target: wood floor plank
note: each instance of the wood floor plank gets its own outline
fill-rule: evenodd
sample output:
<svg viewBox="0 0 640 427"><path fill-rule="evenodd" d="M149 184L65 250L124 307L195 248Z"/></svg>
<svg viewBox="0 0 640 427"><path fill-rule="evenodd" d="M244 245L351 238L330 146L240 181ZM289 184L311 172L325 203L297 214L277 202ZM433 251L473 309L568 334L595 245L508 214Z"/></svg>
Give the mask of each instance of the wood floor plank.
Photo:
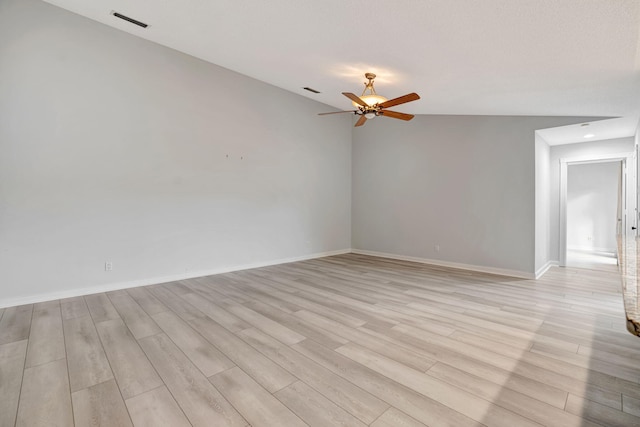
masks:
<svg viewBox="0 0 640 427"><path fill-rule="evenodd" d="M66 362L65 358L52 362L25 369L16 425L32 427L43 426L73 426L74 424Z"/></svg>
<svg viewBox="0 0 640 427"><path fill-rule="evenodd" d="M82 297L73 297L60 300L62 316L64 320L68 320L80 317L89 315L90 314L84 298Z"/></svg>
<svg viewBox="0 0 640 427"><path fill-rule="evenodd" d="M601 346L600 348L597 344L588 346L584 345L579 345L577 353L588 357L623 365L632 367L637 366L637 358L638 352L621 346L609 345L605 348Z"/></svg>
<svg viewBox="0 0 640 427"><path fill-rule="evenodd" d="M279 284L277 280L271 280L264 283L270 288L269 293L275 297L292 304L300 306L301 308L312 312L321 313L327 317L344 324L353 327L361 326L366 323L364 320L358 318L341 312L314 302L308 300L302 297L295 295L296 289L288 285Z"/></svg>
<svg viewBox="0 0 640 427"><path fill-rule="evenodd" d="M168 311L170 309L146 289L143 287L139 287L137 288L133 288L127 289L127 293L136 301L149 316L162 312Z"/></svg>
<svg viewBox="0 0 640 427"><path fill-rule="evenodd" d="M395 381L336 352L326 349L311 341L305 341L294 346L293 348L328 369L341 376L420 421L428 425L482 425L481 421L473 419L445 405ZM447 399L446 395L441 397Z"/></svg>
<svg viewBox="0 0 640 427"><path fill-rule="evenodd" d="M476 304L475 309L468 309L464 311L465 315L473 316L473 317L493 322L499 324L503 324L510 327L515 327L522 330L535 331L542 325L543 321L544 320L532 318L528 316L521 315L502 310L490 311L482 310L483 304ZM470 304L466 301L460 301L461 304L468 307Z"/></svg>
<svg viewBox="0 0 640 427"><path fill-rule="evenodd" d="M118 313L105 293L97 293L99 294L87 295L84 298L94 322L97 323L120 318Z"/></svg>
<svg viewBox="0 0 640 427"><path fill-rule="evenodd" d="M26 367L31 367L61 359L66 358L60 305L56 301L56 304L45 304L47 305L36 304L34 308L29 338L29 343L27 352Z"/></svg>
<svg viewBox="0 0 640 427"><path fill-rule="evenodd" d="M434 381L427 375L359 346L347 344L336 351L349 354L348 358L333 353L310 341L305 341L293 347L301 350L308 355L313 355L335 365L354 366L349 360L354 361L411 389L476 421L487 425L504 426L536 426L534 422L476 396L466 391L439 380Z"/></svg>
<svg viewBox="0 0 640 427"><path fill-rule="evenodd" d="M330 330L350 341L357 343L365 347L381 353L389 357L397 359L410 366L422 371L426 370L435 363L435 361L409 349L396 346L391 346L388 341L378 339L370 333L370 329L364 327L353 329L332 320L306 310L300 310L295 316L326 330ZM364 325L369 327L372 325Z"/></svg>
<svg viewBox="0 0 640 427"><path fill-rule="evenodd" d="M152 317L160 327L168 336L183 352L200 371L207 377L211 376L235 366L233 362L173 312L160 312Z"/></svg>
<svg viewBox="0 0 640 427"><path fill-rule="evenodd" d="M427 371L427 374L474 394L522 416L546 426L565 427L597 427L597 425L565 411L519 393L508 389L442 363L438 363Z"/></svg>
<svg viewBox="0 0 640 427"><path fill-rule="evenodd" d="M231 298L225 294L222 289L217 289L215 284L209 283L210 279L216 276L211 276L205 277L196 278L184 281L184 285L193 293L201 294L215 301L223 301ZM187 295L185 292L181 296Z"/></svg>
<svg viewBox="0 0 640 427"><path fill-rule="evenodd" d="M232 361L241 368L266 389L271 392L277 391L296 381L296 378L281 367L266 357L239 338L212 320L207 317L189 319L188 323L206 339L223 353Z"/></svg>
<svg viewBox="0 0 640 427"><path fill-rule="evenodd" d="M215 287L216 291L212 292L209 291L205 292L208 298L214 301L225 301L227 300L241 303L245 302L247 298L238 288L245 282L243 280L239 280L232 274L227 273L218 275L195 279L195 281L205 285L211 290ZM186 285L180 294L182 297L188 293L185 289L191 289ZM223 298L218 298L217 294L221 294Z"/></svg>
<svg viewBox="0 0 640 427"><path fill-rule="evenodd" d="M371 427L426 427L425 425L410 417L397 409L392 407L383 413L375 422L371 424Z"/></svg>
<svg viewBox="0 0 640 427"><path fill-rule="evenodd" d="M76 317L63 321L66 351L68 363L70 384L72 392L86 388L109 380L113 378L112 371L99 339L97 332L90 316Z"/></svg>
<svg viewBox="0 0 640 427"><path fill-rule="evenodd" d="M619 393L625 393L636 398L640 398L640 390L637 375L634 370L630 370L624 366L616 367L596 359L592 359L588 362L580 356L581 360L576 362L577 358L572 360L561 357L539 354L533 351L523 354L521 361L546 369L545 370L569 376L576 379L594 384L601 388Z"/></svg>
<svg viewBox="0 0 640 427"><path fill-rule="evenodd" d="M26 305L6 308L2 317L0 320L0 345L12 342L24 340L28 338L31 324L33 305Z"/></svg>
<svg viewBox="0 0 640 427"><path fill-rule="evenodd" d="M191 423L195 426L246 426L246 422L240 415L207 379L188 359L180 350L163 332L140 340L140 344L163 380L167 387L178 403Z"/></svg>
<svg viewBox="0 0 640 427"><path fill-rule="evenodd" d="M125 401L127 407L133 423L137 427L190 427L191 425L175 400L165 386L148 391Z"/></svg>
<svg viewBox="0 0 640 427"><path fill-rule="evenodd" d="M389 317L398 319L400 324L406 324L415 326L443 336L449 336L455 332L461 323L456 319L455 314L436 306L431 306L429 311L423 310L419 310L409 307L404 303L396 303L383 302L375 304L377 309ZM447 315L442 315L443 311ZM370 327L370 325L365 325L365 327ZM473 326L478 327L478 325Z"/></svg>
<svg viewBox="0 0 640 427"><path fill-rule="evenodd" d="M288 314L292 314L301 309L299 306L277 298L269 294L268 290L263 289L259 284L250 282L243 286L242 290L245 295L247 295L247 300L241 304L245 305L248 302L260 301Z"/></svg>
<svg viewBox="0 0 640 427"><path fill-rule="evenodd" d="M308 300L333 309L347 315L352 315L369 324L373 324L379 327L391 327L399 322L389 319L383 320L375 313L370 310L371 305L359 301L353 298L347 297L338 293L340 291L324 291L322 287L316 283L325 283L325 281L314 280L310 281L300 280L297 286L303 290L297 292L298 295ZM308 285L304 283L314 283L314 285Z"/></svg>
<svg viewBox="0 0 640 427"><path fill-rule="evenodd" d="M27 347L27 340L22 340L0 345L0 426L14 426L16 418L25 362Z"/></svg>
<svg viewBox="0 0 640 427"><path fill-rule="evenodd" d="M301 381L299 381L275 393L274 395L311 427L339 426L348 427L365 427L366 425L350 414Z"/></svg>
<svg viewBox="0 0 640 427"><path fill-rule="evenodd" d="M610 408L610 407L570 394L567 401L566 411L605 426L610 427L619 427L640 426L640 418L630 414Z"/></svg>
<svg viewBox="0 0 640 427"><path fill-rule="evenodd" d="M401 340L406 340L408 336L410 342L428 352L436 350L455 356L459 354L464 354L476 360L547 384L552 386L575 394L593 398L602 403L620 408L622 384L619 388L616 384L607 384L605 388L603 384L591 384L587 382L589 378L589 372L582 372L583 375L567 376L573 372L563 372L559 366L553 364L553 360L549 360L549 365L545 365L546 360L537 365L526 361L527 356L524 352L521 357L517 359L507 357L478 347L472 346L432 334L420 329L404 325L400 325L391 329L389 334ZM443 357L435 355L439 361ZM556 368L552 370L547 369L551 366ZM597 373L591 372L592 376Z"/></svg>
<svg viewBox="0 0 640 427"><path fill-rule="evenodd" d="M128 399L137 395L161 386L162 382L135 339L122 320L118 318L113 320L101 322L96 325L99 336L123 398Z"/></svg>
<svg viewBox="0 0 640 427"><path fill-rule="evenodd" d="M167 283L161 285L169 289L174 293L177 295L181 296L188 293L191 293L191 289L188 288L183 282L184 281L177 281L173 282Z"/></svg>
<svg viewBox="0 0 640 427"><path fill-rule="evenodd" d="M409 336L404 336L405 341L398 341L392 338L392 331L387 335L374 331L368 330L381 340L389 340L390 345L401 349L409 345L415 352L420 352L421 348L429 348L429 353L433 358L491 382L501 385L506 388L526 395L559 408L564 408L568 393L557 386L552 386L532 378L515 373L475 359L465 354L458 354L443 348L422 342ZM617 399L617 395L612 394L612 399ZM532 376L536 376L537 372L533 372Z"/></svg>
<svg viewBox="0 0 640 427"><path fill-rule="evenodd" d="M527 351L483 337L475 336L471 334L456 334L454 338L462 342L516 359L522 359L533 364L554 370L559 373L573 374L576 378L580 379L594 375L588 371L596 371L601 374L628 379L635 381L640 380L640 369L633 364L616 364L579 354L573 349L567 350L558 346L545 343L536 343Z"/></svg>
<svg viewBox="0 0 640 427"><path fill-rule="evenodd" d="M106 293L114 306L127 326L131 331L134 337L137 339L156 334L162 331L149 316L135 301L125 290Z"/></svg>
<svg viewBox="0 0 640 427"><path fill-rule="evenodd" d="M179 315L187 314L191 316L201 316L203 313L181 297L171 291L166 286L158 285L145 287L154 296L163 304L167 306L170 310Z"/></svg>
<svg viewBox="0 0 640 427"><path fill-rule="evenodd" d="M537 360L535 355L545 356L583 369L592 370L614 377L624 378L636 382L640 382L640 370L636 362L630 366L626 363L613 363L581 354L573 353L558 349L551 349L540 344L535 344L530 351L533 355L526 355L532 360Z"/></svg>
<svg viewBox="0 0 640 427"><path fill-rule="evenodd" d="M260 301L250 301L243 304L253 310L262 314L282 324L308 338L318 342L330 348L336 348L348 342L349 341L333 333L314 326L293 315L286 313L271 305L265 304Z"/></svg>
<svg viewBox="0 0 640 427"><path fill-rule="evenodd" d="M440 320L447 320L458 326L472 324L476 327L478 327L501 333L514 335L518 337L526 338L534 332L530 330L522 330L516 327L509 326L502 323L498 323L468 315L461 313L452 312L446 307L440 304L427 304L420 302L411 302L407 304L407 308L415 310L415 313L419 313L425 318L431 320L439 319ZM413 325L429 331L426 323L425 325ZM436 330L430 332L438 333Z"/></svg>
<svg viewBox="0 0 640 427"><path fill-rule="evenodd" d="M241 333L244 339L265 355L337 405L366 424L371 423L389 407L387 403L332 372L332 371L321 366L287 346L256 329L248 329Z"/></svg>
<svg viewBox="0 0 640 427"><path fill-rule="evenodd" d="M579 345L574 343L569 343L554 338L541 336L533 332L526 334L517 336L503 332L498 332L477 327L473 332L458 330L449 336L454 339L464 342L473 343L479 340L488 340L491 342L496 342L502 345L506 345L518 348L522 351L528 351L533 346L537 344L551 347L565 351L577 352Z"/></svg>
<svg viewBox="0 0 640 427"><path fill-rule="evenodd" d="M623 395L623 399L622 406L623 412L633 415L640 418L640 399L636 399Z"/></svg>
<svg viewBox="0 0 640 427"><path fill-rule="evenodd" d="M257 427L283 426L298 427L308 426L304 422L273 396L239 368L235 367L210 377L210 380L220 392L224 395L252 426Z"/></svg>
<svg viewBox="0 0 640 427"><path fill-rule="evenodd" d="M217 323L232 332L238 332L251 327L250 324L239 318L213 302L200 294L190 293L182 296L183 299L198 309Z"/></svg>
<svg viewBox="0 0 640 427"><path fill-rule="evenodd" d="M292 345L305 339L306 337L267 317L259 313L237 303L223 303L222 306L227 310L252 326L262 331L288 345Z"/></svg>
<svg viewBox="0 0 640 427"><path fill-rule="evenodd" d="M640 344L636 344L635 341L629 341L634 336L629 336L622 331L614 333L610 331L604 332L599 331L595 328L583 329L575 327L571 327L566 325L550 324L544 323L536 332L541 335L552 337L569 342L576 343L582 345L589 345L594 341L609 345L616 345L630 348L631 349L640 350Z"/></svg>
<svg viewBox="0 0 640 427"><path fill-rule="evenodd" d="M72 393L73 409L74 417L76 426L107 427L127 427L133 425L130 418L121 395L116 384L115 380L110 380Z"/></svg>

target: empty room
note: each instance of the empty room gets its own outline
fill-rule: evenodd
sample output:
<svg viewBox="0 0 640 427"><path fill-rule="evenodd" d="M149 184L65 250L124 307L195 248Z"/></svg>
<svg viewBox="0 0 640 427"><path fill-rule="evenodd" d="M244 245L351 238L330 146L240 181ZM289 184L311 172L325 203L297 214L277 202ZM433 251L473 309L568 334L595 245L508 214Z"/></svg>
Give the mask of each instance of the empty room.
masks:
<svg viewBox="0 0 640 427"><path fill-rule="evenodd" d="M0 0L0 426L311 426L405 427L428 426L640 426L640 286L638 282L638 150L640 114L640 2L635 0L389 1L378 0L162 1Z"/></svg>

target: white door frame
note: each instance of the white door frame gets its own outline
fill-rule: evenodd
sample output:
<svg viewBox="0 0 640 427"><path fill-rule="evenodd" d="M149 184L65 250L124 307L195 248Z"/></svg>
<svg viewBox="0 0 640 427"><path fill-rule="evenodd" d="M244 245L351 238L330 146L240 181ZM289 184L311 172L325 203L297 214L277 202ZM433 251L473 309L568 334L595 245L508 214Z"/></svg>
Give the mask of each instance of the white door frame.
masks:
<svg viewBox="0 0 640 427"><path fill-rule="evenodd" d="M622 161L623 171L632 172L629 168L635 168L634 157L634 153L619 153L617 154L612 154L578 158L560 159L560 207L559 230L559 266L566 266L567 238L567 189L568 165L596 163L613 162ZM622 229L626 233L630 233L632 226L636 227L635 202L635 190L633 191L624 191L623 210L623 220ZM623 174L622 184L624 190L630 181L635 186L635 173L629 173L628 178L627 174ZM627 219L630 221L627 225Z"/></svg>

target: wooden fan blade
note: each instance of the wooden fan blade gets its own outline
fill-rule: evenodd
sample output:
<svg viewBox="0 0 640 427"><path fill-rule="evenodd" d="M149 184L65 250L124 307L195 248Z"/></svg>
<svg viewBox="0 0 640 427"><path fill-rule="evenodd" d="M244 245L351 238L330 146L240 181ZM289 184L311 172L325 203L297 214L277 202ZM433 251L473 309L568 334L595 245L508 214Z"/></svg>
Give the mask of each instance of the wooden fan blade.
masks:
<svg viewBox="0 0 640 427"><path fill-rule="evenodd" d="M368 103L367 105L364 101L354 94L353 93L343 92L342 94L357 104L362 106L364 107L368 107Z"/></svg>
<svg viewBox="0 0 640 427"><path fill-rule="evenodd" d="M348 113L354 113L357 111L355 110L346 110L344 111L332 112L322 113L318 113L318 115L329 115L333 114Z"/></svg>
<svg viewBox="0 0 640 427"><path fill-rule="evenodd" d="M414 115L397 112L388 110L384 110L379 112L380 115L387 117L404 120L406 121L410 120L415 117L414 116Z"/></svg>
<svg viewBox="0 0 640 427"><path fill-rule="evenodd" d="M420 96L416 93L411 93L406 95L389 100L384 102L379 105L382 108L386 108L413 101L420 99Z"/></svg>
<svg viewBox="0 0 640 427"><path fill-rule="evenodd" d="M363 115L361 115L359 119L356 123L354 127L358 127L364 125L367 120L367 118Z"/></svg>

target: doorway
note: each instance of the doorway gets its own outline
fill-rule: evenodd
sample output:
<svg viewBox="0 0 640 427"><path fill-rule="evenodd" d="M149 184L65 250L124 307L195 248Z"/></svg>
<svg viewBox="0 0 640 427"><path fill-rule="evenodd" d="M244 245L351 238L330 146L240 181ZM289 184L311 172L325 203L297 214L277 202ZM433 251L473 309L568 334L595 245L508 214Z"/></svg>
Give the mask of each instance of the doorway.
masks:
<svg viewBox="0 0 640 427"><path fill-rule="evenodd" d="M598 268L617 265L617 235L621 233L623 229L622 224L624 208L623 167L623 160L606 161L572 164L568 164L567 181L567 249L566 265L571 267Z"/></svg>
<svg viewBox="0 0 640 427"><path fill-rule="evenodd" d="M619 234L634 235L636 226L635 215L635 191L627 191L627 183L631 189L635 183L635 175L628 170L628 165L633 165L633 152L598 158L570 159L560 159L560 203L559 266L583 266L597 264L601 266L617 265L617 246L616 239Z"/></svg>

